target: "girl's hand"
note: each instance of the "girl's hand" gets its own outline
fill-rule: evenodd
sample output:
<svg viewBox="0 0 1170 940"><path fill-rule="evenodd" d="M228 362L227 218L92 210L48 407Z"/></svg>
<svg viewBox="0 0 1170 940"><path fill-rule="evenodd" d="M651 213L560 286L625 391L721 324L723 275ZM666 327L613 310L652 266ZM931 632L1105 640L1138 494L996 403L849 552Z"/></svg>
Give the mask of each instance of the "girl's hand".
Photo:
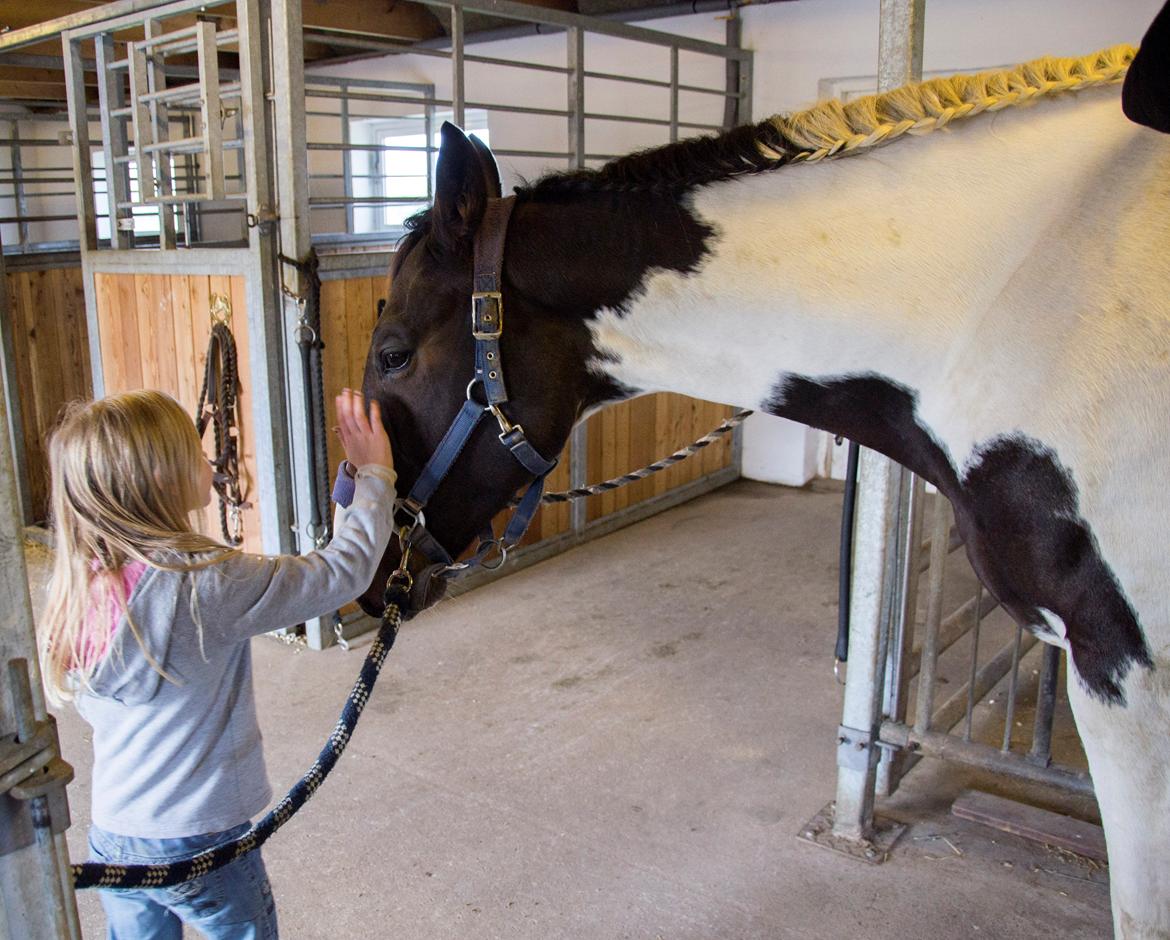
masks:
<svg viewBox="0 0 1170 940"><path fill-rule="evenodd" d="M393 469L393 459L389 440L383 425L379 403L375 400L370 402L368 416L362 394L346 387L335 399L336 410L339 424L338 431L348 461L355 468L368 464L377 464Z"/></svg>

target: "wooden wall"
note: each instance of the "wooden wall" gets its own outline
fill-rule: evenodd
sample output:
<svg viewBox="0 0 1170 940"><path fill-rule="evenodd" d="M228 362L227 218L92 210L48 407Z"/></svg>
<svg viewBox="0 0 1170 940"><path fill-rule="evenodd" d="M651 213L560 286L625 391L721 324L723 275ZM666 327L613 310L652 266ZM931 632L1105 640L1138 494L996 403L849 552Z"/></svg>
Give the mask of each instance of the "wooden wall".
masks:
<svg viewBox="0 0 1170 940"><path fill-rule="evenodd" d="M26 465L18 470L29 492L34 522L43 523L48 517L49 480L46 439L66 402L92 397L92 383L84 296L80 266L8 271L7 278L11 312L15 370L18 386Z"/></svg>
<svg viewBox="0 0 1170 940"><path fill-rule="evenodd" d="M588 420L588 481L595 482L615 477L663 457L714 428L733 409L672 394L656 394L609 406ZM321 314L327 408L332 409L332 397L344 386L360 389L369 340L374 326L376 305L385 287L385 276L329 280L322 283ZM691 482L731 464L731 437L726 437L689 460L625 488L588 499L588 519L592 521ZM571 530L570 503L542 506L522 544L531 544ZM546 487L551 491L570 489L570 449L567 445ZM343 454L334 435L330 434L329 448L331 469L339 464ZM505 515L497 519L497 532Z"/></svg>
<svg viewBox="0 0 1170 940"><path fill-rule="evenodd" d="M254 505L243 513L244 549L261 552L261 531L255 482L255 447L250 431L252 410L251 385L248 374L249 344L243 277L195 275L96 274L95 284L101 353L106 394L151 387L170 393L193 416L202 383L211 324L211 301L215 294L227 299L231 309L230 324L237 346L241 375L241 476L245 498ZM217 504L214 499L206 512L206 532L220 538ZM205 452L213 447L210 427L205 435Z"/></svg>

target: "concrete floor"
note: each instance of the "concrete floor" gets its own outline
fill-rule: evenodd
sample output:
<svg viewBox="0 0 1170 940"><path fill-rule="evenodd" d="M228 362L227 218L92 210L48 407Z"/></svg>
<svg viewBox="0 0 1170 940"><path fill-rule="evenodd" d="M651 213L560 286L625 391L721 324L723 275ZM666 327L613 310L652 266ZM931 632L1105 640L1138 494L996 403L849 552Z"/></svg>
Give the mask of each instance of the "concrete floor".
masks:
<svg viewBox="0 0 1170 940"><path fill-rule="evenodd" d="M451 601L407 624L343 761L323 789L264 850L286 938L726 938L1099 938L1109 930L1107 878L1098 867L950 817L949 803L964 787L982 782L974 772L924 761L880 809L912 825L886 865L869 866L797 841L795 834L833 795L841 690L832 677L839 489L831 484L795 490L741 482ZM257 691L271 780L280 793L304 771L333 724L364 651L311 653L263 637L255 642ZM60 716L65 756L75 764L73 851L82 856L89 798L88 728L71 712ZM98 899L88 891L79 900L87 938L103 935ZM1091 816L1093 806L1031 793L1033 801ZM984 779L985 788L1009 794L1023 791Z"/></svg>

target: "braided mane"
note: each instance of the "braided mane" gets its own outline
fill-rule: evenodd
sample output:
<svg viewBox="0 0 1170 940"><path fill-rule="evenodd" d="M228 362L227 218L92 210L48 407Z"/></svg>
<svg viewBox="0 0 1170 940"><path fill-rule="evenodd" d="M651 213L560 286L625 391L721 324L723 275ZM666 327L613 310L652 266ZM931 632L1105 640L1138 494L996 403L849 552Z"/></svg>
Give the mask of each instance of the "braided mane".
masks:
<svg viewBox="0 0 1170 940"><path fill-rule="evenodd" d="M694 138L620 157L600 168L549 174L528 187L516 188L520 199L554 198L596 192L641 192L678 195L697 186L798 162L814 162L881 145L908 134L923 135L946 126L953 121L1030 102L1043 97L1122 81L1136 51L1131 45L1119 45L1077 58L1044 57L1010 69L932 79L844 103L831 99L790 115L776 115L754 125L739 126L721 135Z"/></svg>

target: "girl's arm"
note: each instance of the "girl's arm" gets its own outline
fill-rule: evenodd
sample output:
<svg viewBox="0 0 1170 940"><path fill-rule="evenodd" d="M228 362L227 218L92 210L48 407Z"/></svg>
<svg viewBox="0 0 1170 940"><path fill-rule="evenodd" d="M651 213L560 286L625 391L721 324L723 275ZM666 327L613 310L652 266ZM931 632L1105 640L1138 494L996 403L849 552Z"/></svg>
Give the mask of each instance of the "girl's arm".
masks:
<svg viewBox="0 0 1170 940"><path fill-rule="evenodd" d="M377 401L371 403L368 415L362 397L346 388L336 399L340 435L349 463L358 468L354 476L352 499L347 508L336 516L333 539L326 548L300 556L277 556L235 555L208 570L209 577L199 579L197 590L204 628L220 632L225 639L239 638L290 626L333 611L357 597L371 583L392 532L395 483L392 456Z"/></svg>

